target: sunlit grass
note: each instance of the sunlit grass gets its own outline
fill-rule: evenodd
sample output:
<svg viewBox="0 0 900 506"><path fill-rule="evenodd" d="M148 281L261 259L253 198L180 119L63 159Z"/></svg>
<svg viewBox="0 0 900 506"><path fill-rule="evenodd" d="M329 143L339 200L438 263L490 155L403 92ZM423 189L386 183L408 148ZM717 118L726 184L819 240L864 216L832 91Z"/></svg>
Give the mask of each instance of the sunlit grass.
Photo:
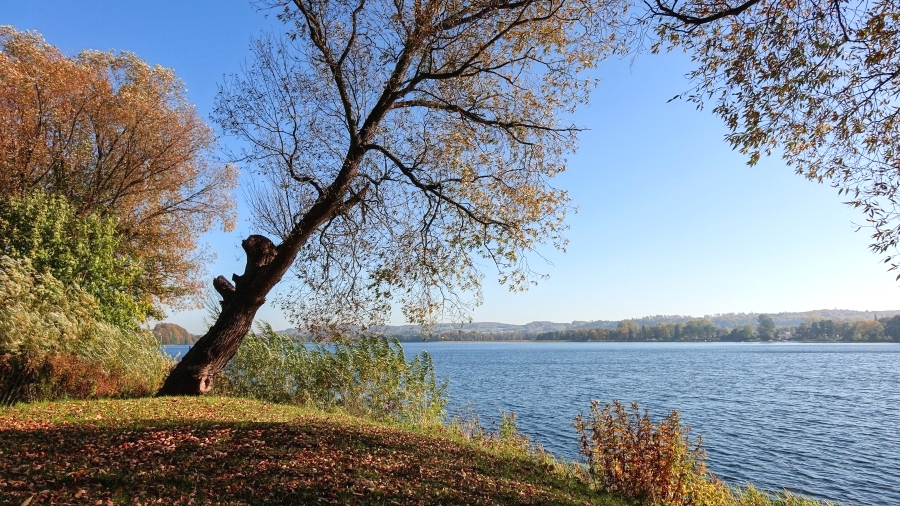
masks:
<svg viewBox="0 0 900 506"><path fill-rule="evenodd" d="M0 503L20 504L32 496L33 504L107 501L143 504L159 500L166 504L303 504L316 502L330 504L584 504L623 505L629 503L595 491L569 467L538 455L530 455L517 444L492 442L492 438L467 439L450 427L430 426L421 430L402 429L395 425L367 421L339 412L323 412L301 407L234 398L204 397L52 402L13 406L0 411Z"/></svg>

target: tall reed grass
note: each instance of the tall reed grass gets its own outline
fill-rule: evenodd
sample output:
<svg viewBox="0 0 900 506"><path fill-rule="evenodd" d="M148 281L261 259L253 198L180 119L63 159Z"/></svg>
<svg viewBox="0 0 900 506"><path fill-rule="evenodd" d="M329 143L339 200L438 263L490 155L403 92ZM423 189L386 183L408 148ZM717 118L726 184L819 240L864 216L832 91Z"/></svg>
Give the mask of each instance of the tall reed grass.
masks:
<svg viewBox="0 0 900 506"><path fill-rule="evenodd" d="M372 335L337 339L328 344L305 345L287 336L277 334L269 324L263 323L245 339L234 358L229 362L216 384L216 391L222 394L247 397L273 402L313 406L323 410L341 409L358 416L404 424L425 425L442 423L446 402L446 381L438 383L430 356L425 352L407 359L398 340Z"/></svg>
<svg viewBox="0 0 900 506"><path fill-rule="evenodd" d="M76 285L65 286L50 275L42 275L35 271L28 260L0 256L0 405L63 398L128 397L148 395L155 391L173 363L162 351L148 331L126 330L100 320L95 299Z"/></svg>

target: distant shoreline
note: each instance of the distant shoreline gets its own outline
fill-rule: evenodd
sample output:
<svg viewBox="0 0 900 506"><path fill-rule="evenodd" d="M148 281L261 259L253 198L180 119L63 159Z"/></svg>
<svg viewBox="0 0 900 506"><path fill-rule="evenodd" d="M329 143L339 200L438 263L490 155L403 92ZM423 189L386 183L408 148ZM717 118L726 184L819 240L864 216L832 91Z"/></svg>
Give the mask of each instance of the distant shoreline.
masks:
<svg viewBox="0 0 900 506"><path fill-rule="evenodd" d="M559 343L608 344L644 343L661 344L665 343L692 344L840 344L844 345L851 344L859 345L888 344L900 345L898 341L845 341L825 340L755 341L631 341L614 340L596 341L558 340L517 339L509 340L459 340L437 339L418 340L414 339L397 339L401 344L412 343L511 343ZM160 346L193 346L194 343L162 344ZM306 343L311 343L311 341L302 341Z"/></svg>

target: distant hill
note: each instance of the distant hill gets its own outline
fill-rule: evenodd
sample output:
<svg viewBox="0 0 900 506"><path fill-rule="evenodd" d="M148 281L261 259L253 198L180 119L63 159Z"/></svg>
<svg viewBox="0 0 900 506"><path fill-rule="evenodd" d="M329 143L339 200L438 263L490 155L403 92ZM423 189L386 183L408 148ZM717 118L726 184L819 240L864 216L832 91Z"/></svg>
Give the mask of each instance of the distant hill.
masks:
<svg viewBox="0 0 900 506"><path fill-rule="evenodd" d="M835 320L873 320L876 316L880 319L887 318L900 314L900 310L866 311L860 311L836 309L824 309L802 312L760 313L730 313L707 315L702 317L675 315L657 315L630 319L639 325L653 326L659 323L685 323L696 318L706 318L719 328L733 328L749 324L757 324L759 314L767 314L773 318L776 326L797 326L804 322L826 319ZM569 329L617 328L619 321L575 321Z"/></svg>
<svg viewBox="0 0 900 506"><path fill-rule="evenodd" d="M462 324L440 324L424 334L429 336L465 340L480 340L486 337L503 340L533 339L537 334L580 329L616 329L620 320L606 320L584 321L577 320L570 323L561 323L546 321L536 321L521 325L496 322L477 322ZM836 309L824 309L800 312L763 313L772 317L777 327L798 326L804 322L827 319L834 320L867 320L887 318L900 314L900 310L860 311ZM701 317L684 315L656 315L629 319L639 325L651 326L661 323L683 323L700 318L708 319L717 327L725 329L735 328L748 324L757 325L758 317L761 313L727 313L707 315ZM379 326L374 331L390 335L396 335L402 340L422 340L424 331L419 325ZM280 333L296 336L299 334L295 329L284 329Z"/></svg>
<svg viewBox="0 0 900 506"><path fill-rule="evenodd" d="M161 345L184 345L193 344L199 337L191 334L185 329L177 324L167 323L159 323L153 328L152 332Z"/></svg>

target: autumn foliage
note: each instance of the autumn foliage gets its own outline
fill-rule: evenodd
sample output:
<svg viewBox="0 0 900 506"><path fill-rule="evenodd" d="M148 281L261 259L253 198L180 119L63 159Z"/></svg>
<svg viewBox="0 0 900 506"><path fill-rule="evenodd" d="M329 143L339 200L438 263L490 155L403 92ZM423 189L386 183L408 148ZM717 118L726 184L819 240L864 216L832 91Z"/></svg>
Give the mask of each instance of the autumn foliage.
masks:
<svg viewBox="0 0 900 506"><path fill-rule="evenodd" d="M192 504L490 505L501 504L625 506L626 502L603 494L594 494L586 484L559 466L551 467L542 459L505 450L489 444L462 440L447 431L403 430L346 416L304 410L295 406L272 404L244 399L206 398L162 398L121 401L69 402L21 405L0 412L0 503L9 504Z"/></svg>
<svg viewBox="0 0 900 506"><path fill-rule="evenodd" d="M104 321L102 311L95 299L77 285L69 286L57 280L51 275L38 273L27 259L14 259L0 254L0 405L65 398L128 397L150 394L158 386L171 365L171 359L162 354L155 340L148 332L136 329L126 330Z"/></svg>
<svg viewBox="0 0 900 506"><path fill-rule="evenodd" d="M694 444L688 438L689 428L681 426L678 413L674 411L655 425L646 412L641 417L637 404L633 402L629 411L617 400L601 409L597 400L592 403L591 412L587 421L580 415L576 418L575 427L581 437L581 453L586 456L590 475L596 479L604 490L625 495L649 504L701 504L694 495L698 482L708 477L705 465L705 454L698 439Z"/></svg>
<svg viewBox="0 0 900 506"><path fill-rule="evenodd" d="M172 304L199 290L200 258L196 252L197 236L219 223L230 229L234 204L229 193L236 181L233 168L215 162L212 153L216 141L212 131L185 98L185 87L170 69L149 65L133 54L85 51L71 58L33 32L20 32L11 27L0 27L0 133L0 197L16 196L21 198L38 189L65 196L80 214L96 214L117 219L122 253L141 259L147 269L141 281L157 303Z"/></svg>

